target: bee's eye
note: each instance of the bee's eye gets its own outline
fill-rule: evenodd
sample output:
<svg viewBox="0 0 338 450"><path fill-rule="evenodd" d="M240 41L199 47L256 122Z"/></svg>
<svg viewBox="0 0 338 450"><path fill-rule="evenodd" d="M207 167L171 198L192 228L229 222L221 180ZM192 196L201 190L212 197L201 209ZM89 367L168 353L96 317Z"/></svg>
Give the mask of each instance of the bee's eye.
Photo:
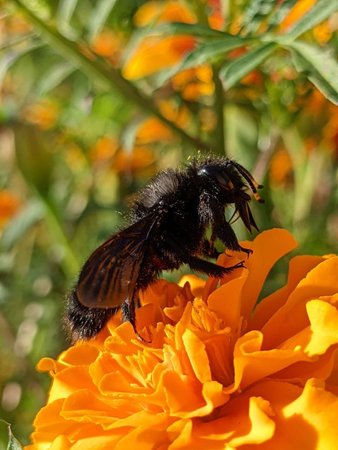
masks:
<svg viewBox="0 0 338 450"><path fill-rule="evenodd" d="M234 185L232 181L229 178L223 171L221 177L217 178L218 181L222 186L223 187L228 190L232 190L234 189Z"/></svg>
<svg viewBox="0 0 338 450"><path fill-rule="evenodd" d="M207 166L202 168L199 172L200 175L206 175L211 177L217 180L217 181L221 186L227 190L233 190L234 188L233 182L230 179L225 172L220 170L217 168L213 166Z"/></svg>

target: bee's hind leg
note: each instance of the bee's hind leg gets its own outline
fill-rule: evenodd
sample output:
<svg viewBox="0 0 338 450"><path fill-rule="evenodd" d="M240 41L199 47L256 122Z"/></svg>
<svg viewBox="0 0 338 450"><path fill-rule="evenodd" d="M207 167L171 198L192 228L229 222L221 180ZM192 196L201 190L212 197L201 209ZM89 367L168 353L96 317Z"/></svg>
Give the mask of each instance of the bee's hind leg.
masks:
<svg viewBox="0 0 338 450"><path fill-rule="evenodd" d="M136 307L140 306L139 298L137 292L135 292L131 298L132 299L127 299L123 302L121 307L122 317L123 322L127 322L126 321L130 322L133 328L135 333L139 339L143 342L145 342L150 343L146 339L141 336L138 331L136 325L136 312L135 314Z"/></svg>

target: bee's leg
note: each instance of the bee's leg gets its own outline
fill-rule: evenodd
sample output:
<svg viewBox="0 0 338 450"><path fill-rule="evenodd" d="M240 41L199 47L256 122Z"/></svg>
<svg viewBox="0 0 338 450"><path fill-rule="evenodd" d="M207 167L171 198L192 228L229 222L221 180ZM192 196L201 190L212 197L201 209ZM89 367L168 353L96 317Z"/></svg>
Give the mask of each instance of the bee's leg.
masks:
<svg viewBox="0 0 338 450"><path fill-rule="evenodd" d="M80 303L77 297L76 291L74 290L69 295L67 299L66 310L64 317L64 326L73 343L79 340L86 340L95 337L102 329L111 316L115 314L119 308L90 308L85 306Z"/></svg>
<svg viewBox="0 0 338 450"><path fill-rule="evenodd" d="M123 322L127 322L126 321L130 322L133 328L135 333L139 339L143 342L145 342L149 343L149 341L148 341L141 336L138 331L136 325L136 312L135 314L136 307L140 306L139 296L137 291L135 291L131 297L131 300L127 299L123 302L121 307L122 317Z"/></svg>
<svg viewBox="0 0 338 450"><path fill-rule="evenodd" d="M211 237L210 241L206 239L203 240L201 248L201 254L208 257L214 258L216 259L221 253L222 252L218 252L216 248L214 246L214 239Z"/></svg>
<svg viewBox="0 0 338 450"><path fill-rule="evenodd" d="M213 228L213 232L222 242L228 249L235 251L241 251L245 253L249 256L253 250L245 248L240 245L234 232L230 224L224 219L220 221L216 221Z"/></svg>
<svg viewBox="0 0 338 450"><path fill-rule="evenodd" d="M201 272L213 277L220 278L238 268L244 267L244 262L242 261L234 266L228 267L223 267L213 263L209 261L206 261L197 257L191 256L184 261L194 270Z"/></svg>
<svg viewBox="0 0 338 450"><path fill-rule="evenodd" d="M121 309L123 322L127 322L126 321L130 322L133 327L133 328L136 333L136 323L135 306L134 301L127 299L122 303Z"/></svg>

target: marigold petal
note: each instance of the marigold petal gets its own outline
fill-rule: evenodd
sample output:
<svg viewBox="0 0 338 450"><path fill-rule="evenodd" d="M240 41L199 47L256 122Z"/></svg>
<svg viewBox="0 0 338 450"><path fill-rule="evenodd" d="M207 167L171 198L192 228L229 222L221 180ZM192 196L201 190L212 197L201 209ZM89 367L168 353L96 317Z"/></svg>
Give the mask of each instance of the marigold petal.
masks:
<svg viewBox="0 0 338 450"><path fill-rule="evenodd" d="M192 292L193 297L202 297L203 290L206 282L205 280L195 275L186 275L181 278L181 279L178 284L179 286L183 287L188 283L189 283L191 294Z"/></svg>
<svg viewBox="0 0 338 450"><path fill-rule="evenodd" d="M92 379L89 374L88 367L84 366L75 366L73 367L68 367L59 372L55 374L53 384L49 393L49 401L53 401L61 398L65 398L69 396L74 390L81 389L91 389L94 387Z"/></svg>
<svg viewBox="0 0 338 450"><path fill-rule="evenodd" d="M137 79L151 74L178 63L185 53L193 49L195 45L195 38L188 36L184 36L176 35L164 37L150 36L143 40L135 52L130 57L123 68L123 75L128 79Z"/></svg>
<svg viewBox="0 0 338 450"><path fill-rule="evenodd" d="M315 438L317 450L325 450L336 447L338 440L337 416L338 412L338 397L331 393L325 390L324 381L312 379L307 382L301 395L295 401L284 408L284 416L288 419L301 416L310 427ZM299 433L304 432L304 430L298 430ZM304 445L297 448L306 448Z"/></svg>
<svg viewBox="0 0 338 450"><path fill-rule="evenodd" d="M310 356L314 354L324 354L331 345L338 344L338 310L330 304L320 300L314 300L307 302L306 307L309 319L311 324L312 338L310 342L307 345L305 350Z"/></svg>
<svg viewBox="0 0 338 450"><path fill-rule="evenodd" d="M168 406L170 410L170 413L179 417L186 418L190 416L194 416L197 410L204 407L205 403L201 393L202 387L199 382L185 375L180 375L175 372L168 371L164 374L163 381L163 388L164 388Z"/></svg>
<svg viewBox="0 0 338 450"><path fill-rule="evenodd" d="M262 300L256 307L254 313L249 320L248 329L260 329L283 304L293 290L301 280L305 277L307 273L323 261L323 257L304 255L298 255L291 259L289 265L288 277L287 284Z"/></svg>
<svg viewBox="0 0 338 450"><path fill-rule="evenodd" d="M274 348L306 327L309 323L306 307L306 301L324 295L334 295L338 290L338 257L332 257L319 264L307 274L305 278L301 280L297 286L292 292L285 303L268 321L263 327L262 331L264 335L264 348Z"/></svg>
<svg viewBox="0 0 338 450"><path fill-rule="evenodd" d="M117 443L121 437L120 435L106 435L108 434L102 435L96 435L77 440L71 448L74 450L104 450L116 448Z"/></svg>
<svg viewBox="0 0 338 450"><path fill-rule="evenodd" d="M242 246L253 250L253 254L248 257L245 263L249 271L248 279L243 288L242 301L242 315L247 321L256 303L263 284L270 270L277 260L295 248L297 244L295 240L287 230L279 229L273 229L262 232L258 235L252 243L246 242L241 243Z"/></svg>
<svg viewBox="0 0 338 450"><path fill-rule="evenodd" d="M299 361L305 361L311 358L294 348L285 350L275 349L266 351L262 350L263 336L261 332L257 331L251 331L239 338L235 345L234 352L234 383L225 389L225 392L230 393L235 391L240 388L242 390L257 381L273 374Z"/></svg>
<svg viewBox="0 0 338 450"><path fill-rule="evenodd" d="M275 424L271 417L273 414L269 402L260 397L251 397L249 400L249 417L251 424L251 428L246 435L234 437L230 440L230 444L236 448L239 446L251 444L259 444L265 442L272 437L275 430Z"/></svg>
<svg viewBox="0 0 338 450"><path fill-rule="evenodd" d="M241 326L241 312L242 290L249 274L247 270L243 270L241 274L238 278L233 279L219 287L218 289L212 292L208 298L208 306L220 316L223 318L225 326L229 326L235 335L240 332Z"/></svg>
<svg viewBox="0 0 338 450"><path fill-rule="evenodd" d="M208 356L205 349L205 345L203 343L191 330L187 329L184 333L182 337L183 342L191 365L195 375L198 380L202 383L206 382L211 381L211 373Z"/></svg>

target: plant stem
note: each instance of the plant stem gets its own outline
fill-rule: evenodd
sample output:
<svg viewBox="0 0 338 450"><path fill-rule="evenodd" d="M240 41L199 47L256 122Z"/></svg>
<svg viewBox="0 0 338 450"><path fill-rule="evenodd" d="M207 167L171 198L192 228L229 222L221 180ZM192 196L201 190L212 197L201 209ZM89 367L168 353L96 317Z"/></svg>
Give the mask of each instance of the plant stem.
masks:
<svg viewBox="0 0 338 450"><path fill-rule="evenodd" d="M214 94L214 109L216 114L217 120L215 133L214 140L214 146L213 148L214 152L224 156L226 155L225 138L225 131L224 102L224 94L223 87L221 81L219 77L219 69L216 64L212 65L213 80L215 89ZM205 10L205 4L199 0L193 0L192 5L199 22L211 29L209 22L208 17Z"/></svg>
<svg viewBox="0 0 338 450"><path fill-rule="evenodd" d="M72 279L78 272L80 266L77 258L74 253L67 237L60 223L55 209L48 198L40 192L38 192L41 201L45 210L45 219L49 226L51 232L55 237L55 241L59 243L62 247L64 251L64 256L60 263L67 278Z"/></svg>
<svg viewBox="0 0 338 450"><path fill-rule="evenodd" d="M219 72L218 68L214 65L212 69L213 71L213 79L215 88L214 97L214 106L217 118L217 121L215 137L215 147L218 153L222 155L226 155L227 154L225 142L225 129L224 106L224 94L223 87L221 81L219 77Z"/></svg>
<svg viewBox="0 0 338 450"><path fill-rule="evenodd" d="M92 76L94 80L99 81L105 88L112 89L118 89L120 93L128 99L132 101L141 109L147 113L155 116L167 126L186 143L198 149L209 151L211 146L197 137L191 135L173 122L165 117L157 108L150 97L141 92L137 87L124 78L118 70L111 66L108 66L86 47L82 48L66 38L57 31L49 26L37 16L20 0L12 0L19 8L23 10L30 20L43 35L50 44L65 57L71 60L74 64L82 69L88 76Z"/></svg>

